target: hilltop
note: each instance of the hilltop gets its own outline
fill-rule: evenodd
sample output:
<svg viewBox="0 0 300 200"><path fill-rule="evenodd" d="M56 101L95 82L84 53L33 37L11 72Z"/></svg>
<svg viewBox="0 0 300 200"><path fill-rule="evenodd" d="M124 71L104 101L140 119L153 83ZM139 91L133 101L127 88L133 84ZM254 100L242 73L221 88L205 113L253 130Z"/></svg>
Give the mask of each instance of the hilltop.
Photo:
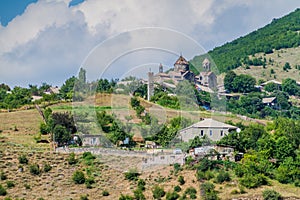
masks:
<svg viewBox="0 0 300 200"><path fill-rule="evenodd" d="M285 48L294 48L300 46L300 37L299 33L300 27L300 9L296 9L295 11L279 19L273 19L271 23L259 29L254 31L247 35L234 40L214 49L210 51L206 54L197 56L190 61L197 69L201 69L201 64L205 57L210 57L214 62L212 67L218 72L222 73L234 69L238 68L244 64L248 64L249 56L259 53L272 54L275 50L279 50Z"/></svg>

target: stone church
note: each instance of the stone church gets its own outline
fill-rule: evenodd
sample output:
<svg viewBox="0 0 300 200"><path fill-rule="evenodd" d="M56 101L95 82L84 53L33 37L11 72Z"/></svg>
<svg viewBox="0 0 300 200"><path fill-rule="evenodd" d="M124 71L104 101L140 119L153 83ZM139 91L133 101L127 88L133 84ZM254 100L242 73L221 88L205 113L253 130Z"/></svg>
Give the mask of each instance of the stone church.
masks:
<svg viewBox="0 0 300 200"><path fill-rule="evenodd" d="M163 66L161 63L159 66L159 71L156 75L152 72L148 72L148 94L149 100L152 95L153 95L154 87L154 83L157 83L166 87L172 88L176 88L176 86L180 81L187 80L197 85L201 85L202 87L206 87L212 90L214 90L217 86L217 78L215 74L211 70L211 66L210 62L206 57L204 60L202 64L204 71L202 72L197 76L190 70L190 66L188 61L181 55L179 57L174 64L174 68L166 72L164 72Z"/></svg>

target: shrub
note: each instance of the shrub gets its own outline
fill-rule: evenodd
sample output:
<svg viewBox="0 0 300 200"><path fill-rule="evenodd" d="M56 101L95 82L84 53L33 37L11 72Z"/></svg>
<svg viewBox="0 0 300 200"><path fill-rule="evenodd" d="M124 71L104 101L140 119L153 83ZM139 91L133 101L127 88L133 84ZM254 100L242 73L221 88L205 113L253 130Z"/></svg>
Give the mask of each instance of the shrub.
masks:
<svg viewBox="0 0 300 200"><path fill-rule="evenodd" d="M26 156L27 155L20 155L18 158L20 164L28 164L28 160Z"/></svg>
<svg viewBox="0 0 300 200"><path fill-rule="evenodd" d="M152 192L153 194L153 198L156 199L161 199L164 195L165 197L165 192L163 188L162 188L157 185L155 186L154 187L154 188Z"/></svg>
<svg viewBox="0 0 300 200"><path fill-rule="evenodd" d="M30 189L31 189L30 185L28 184L24 184L25 189L29 190Z"/></svg>
<svg viewBox="0 0 300 200"><path fill-rule="evenodd" d="M201 184L200 189L201 192L200 193L202 197L203 200L217 200L220 198L217 196L217 192L213 189L215 188L214 184L213 184L209 182L205 182Z"/></svg>
<svg viewBox="0 0 300 200"><path fill-rule="evenodd" d="M172 192L168 192L166 195L166 200L177 200L179 198L179 194L174 191Z"/></svg>
<svg viewBox="0 0 300 200"><path fill-rule="evenodd" d="M125 172L125 179L130 181L134 180L135 182L140 174L137 172L137 170L136 169L131 169L127 172Z"/></svg>
<svg viewBox="0 0 300 200"><path fill-rule="evenodd" d="M94 178L90 177L86 179L85 182L87 188L90 189L92 188L92 184L96 182L95 181Z"/></svg>
<svg viewBox="0 0 300 200"><path fill-rule="evenodd" d="M186 189L184 193L185 195L189 195L190 197L190 199L195 199L198 197L196 196L197 192L196 189L194 187L190 187Z"/></svg>
<svg viewBox="0 0 300 200"><path fill-rule="evenodd" d="M81 195L80 198L80 200L89 200L87 195Z"/></svg>
<svg viewBox="0 0 300 200"><path fill-rule="evenodd" d="M46 123L41 123L40 126L40 133L44 135L48 134L50 131L48 125L44 124Z"/></svg>
<svg viewBox="0 0 300 200"><path fill-rule="evenodd" d="M264 190L262 194L263 194L263 196L264 200L281 200L282 198L280 194L274 190L269 189L265 189L267 190Z"/></svg>
<svg viewBox="0 0 300 200"><path fill-rule="evenodd" d="M13 181L8 181L6 182L7 188L13 188L15 185Z"/></svg>
<svg viewBox="0 0 300 200"><path fill-rule="evenodd" d="M178 185L174 187L174 191L176 192L180 192L182 190L180 186Z"/></svg>
<svg viewBox="0 0 300 200"><path fill-rule="evenodd" d="M110 195L108 191L107 190L103 190L105 191L102 191L102 195L105 196L109 196Z"/></svg>
<svg viewBox="0 0 300 200"><path fill-rule="evenodd" d="M38 164L33 164L31 165L30 165L29 169L31 174L34 175L39 175L40 173L40 169Z"/></svg>
<svg viewBox="0 0 300 200"><path fill-rule="evenodd" d="M254 175L250 174L246 174L245 176L240 179L240 183L241 185L246 187L247 188L256 188L262 185L266 185L268 182L267 183L267 178L262 174L258 174Z"/></svg>
<svg viewBox="0 0 300 200"><path fill-rule="evenodd" d="M82 156L84 158L82 159L89 160L94 160L96 157L90 152L84 152Z"/></svg>
<svg viewBox="0 0 300 200"><path fill-rule="evenodd" d="M185 183L185 181L183 176L179 176L178 179L178 183L179 181L180 185L184 185Z"/></svg>
<svg viewBox="0 0 300 200"><path fill-rule="evenodd" d="M120 200L134 200L134 198L128 195L124 195L122 193L119 199Z"/></svg>
<svg viewBox="0 0 300 200"><path fill-rule="evenodd" d="M143 192L145 189L145 187L146 183L143 179L139 179L137 185L138 189L142 190Z"/></svg>
<svg viewBox="0 0 300 200"><path fill-rule="evenodd" d="M214 178L214 176L213 172L209 170L205 172L198 170L197 171L196 176L199 181L202 180L209 180L213 178Z"/></svg>
<svg viewBox="0 0 300 200"><path fill-rule="evenodd" d="M70 152L68 159L68 163L71 165L73 165L77 163L77 159L75 158L75 154L73 151L71 154Z"/></svg>
<svg viewBox="0 0 300 200"><path fill-rule="evenodd" d="M222 170L223 171L220 171L216 178L216 182L218 183L222 183L228 181L232 180L231 179L229 173Z"/></svg>
<svg viewBox="0 0 300 200"><path fill-rule="evenodd" d="M183 169L181 168L180 164L176 163L173 165L174 169L174 173L175 175L181 170Z"/></svg>
<svg viewBox="0 0 300 200"><path fill-rule="evenodd" d="M52 168L53 167L49 164L47 162L44 166L44 172L49 172Z"/></svg>
<svg viewBox="0 0 300 200"><path fill-rule="evenodd" d="M134 199L137 200L146 200L145 196L144 195L142 190L141 189L137 189L133 191L134 195Z"/></svg>
<svg viewBox="0 0 300 200"><path fill-rule="evenodd" d="M4 196L8 193L7 192L4 187L0 184L0 196Z"/></svg>
<svg viewBox="0 0 300 200"><path fill-rule="evenodd" d="M0 180L6 180L7 179L7 175L2 171L0 174Z"/></svg>
<svg viewBox="0 0 300 200"><path fill-rule="evenodd" d="M45 199L41 197L36 200L43 200Z"/></svg>
<svg viewBox="0 0 300 200"><path fill-rule="evenodd" d="M75 171L72 177L73 180L75 184L81 184L85 183L85 176L83 172L78 170L76 171Z"/></svg>

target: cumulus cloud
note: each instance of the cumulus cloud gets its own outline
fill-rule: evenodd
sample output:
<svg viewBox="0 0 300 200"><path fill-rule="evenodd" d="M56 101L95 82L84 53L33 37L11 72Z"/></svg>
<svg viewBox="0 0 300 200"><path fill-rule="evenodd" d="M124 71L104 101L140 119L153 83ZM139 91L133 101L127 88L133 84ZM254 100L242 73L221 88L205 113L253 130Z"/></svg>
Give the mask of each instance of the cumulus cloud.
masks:
<svg viewBox="0 0 300 200"><path fill-rule="evenodd" d="M36 3L30 4L22 15L16 17L5 27L0 26L0 81L13 85L20 85L25 86L31 83L39 84L44 81L52 84L59 85L67 78L76 73L81 65L89 63L93 66L102 67L96 64L101 59L110 62L112 58L99 54L87 63L85 59L93 48L100 43L123 32L129 31L127 39L117 40L110 40L110 45L105 48L106 55L118 55L129 49L133 49L147 40L152 42L152 46L168 48L178 54L182 52L189 59L196 54L203 53L203 48L193 49L189 51L190 45L186 45L181 39L176 38L175 34L167 36L156 33L151 35L143 34L133 35L132 30L144 27L161 27L183 33L194 39L208 50L227 41L247 33L269 22L275 17L279 17L295 9L298 5L297 1L288 0L288 1L275 0L271 2L230 0L190 0L186 1L178 0L151 1L126 0L122 1L112 0L87 0L78 5L69 7L70 0L41 0ZM165 54L144 54L139 53L134 56L128 56L122 62L118 62L114 65L130 65L141 66L145 62L157 62L161 60L167 65L173 65L174 54L168 52L169 57L165 58ZM147 61L140 58L150 56Z"/></svg>

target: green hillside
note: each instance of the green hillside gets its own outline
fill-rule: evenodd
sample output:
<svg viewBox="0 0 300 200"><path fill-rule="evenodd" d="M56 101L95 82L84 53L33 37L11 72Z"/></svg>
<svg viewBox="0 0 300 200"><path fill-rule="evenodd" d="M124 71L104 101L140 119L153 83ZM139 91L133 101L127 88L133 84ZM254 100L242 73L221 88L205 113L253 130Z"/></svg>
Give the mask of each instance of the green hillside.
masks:
<svg viewBox="0 0 300 200"><path fill-rule="evenodd" d="M208 56L214 62L212 67L216 69L217 65L217 71L221 72L225 72L229 70L234 69L244 64L252 64L251 59L249 62L249 55L253 55L257 53L263 53L268 54L273 53L274 50L278 50L283 48L287 48L296 47L300 46L300 9L296 9L295 11L279 19L273 19L271 23L245 36L239 38L231 42L227 43L208 52L208 55L202 55L194 57L191 61L192 64L199 69L201 69L201 64L204 58ZM258 64L262 64L260 60Z"/></svg>

